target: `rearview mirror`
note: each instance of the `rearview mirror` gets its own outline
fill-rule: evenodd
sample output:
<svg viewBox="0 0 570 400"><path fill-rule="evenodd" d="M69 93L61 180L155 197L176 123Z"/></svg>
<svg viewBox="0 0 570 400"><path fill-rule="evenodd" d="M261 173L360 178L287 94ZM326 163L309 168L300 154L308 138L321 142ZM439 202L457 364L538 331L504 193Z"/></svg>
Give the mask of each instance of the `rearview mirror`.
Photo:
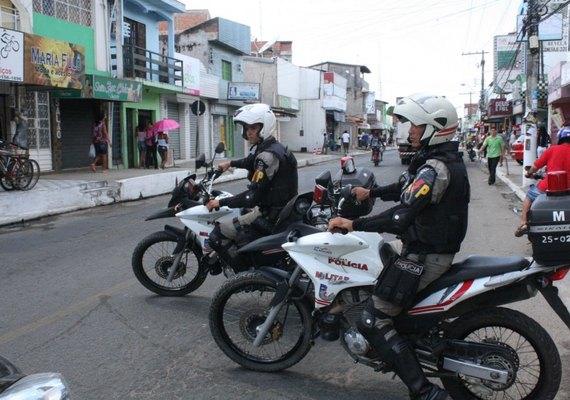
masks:
<svg viewBox="0 0 570 400"><path fill-rule="evenodd" d="M197 170L201 168L205 165L205 154L203 153L196 158L195 165L195 169Z"/></svg>
<svg viewBox="0 0 570 400"><path fill-rule="evenodd" d="M332 182L331 175L330 171L326 170L319 174L315 179L315 183L325 188L329 188L331 186L329 186Z"/></svg>
<svg viewBox="0 0 570 400"><path fill-rule="evenodd" d="M218 143L215 149L215 153L218 154L220 154L224 152L225 150L225 146L223 142L219 142L221 143Z"/></svg>

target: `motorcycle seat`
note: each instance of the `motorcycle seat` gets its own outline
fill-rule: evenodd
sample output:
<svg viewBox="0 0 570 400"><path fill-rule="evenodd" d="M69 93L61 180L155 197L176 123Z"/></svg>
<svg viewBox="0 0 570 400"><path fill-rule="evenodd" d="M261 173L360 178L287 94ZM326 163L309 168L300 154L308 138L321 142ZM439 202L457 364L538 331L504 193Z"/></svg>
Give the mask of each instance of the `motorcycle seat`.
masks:
<svg viewBox="0 0 570 400"><path fill-rule="evenodd" d="M462 261L452 264L451 268L439 278L418 293L418 298L426 297L429 294L461 282L488 276L494 276L510 272L523 270L530 265L530 261L524 257L512 256L505 256L501 257L491 256L469 256Z"/></svg>

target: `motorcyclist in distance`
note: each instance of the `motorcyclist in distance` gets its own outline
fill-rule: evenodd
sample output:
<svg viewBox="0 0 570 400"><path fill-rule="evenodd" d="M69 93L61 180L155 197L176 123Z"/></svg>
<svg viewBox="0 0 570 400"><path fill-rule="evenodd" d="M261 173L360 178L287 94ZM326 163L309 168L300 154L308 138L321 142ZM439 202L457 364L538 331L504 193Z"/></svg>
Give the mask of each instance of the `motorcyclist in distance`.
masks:
<svg viewBox="0 0 570 400"><path fill-rule="evenodd" d="M358 328L370 343L380 359L389 365L408 387L411 399L432 400L441 400L449 398L447 392L427 380L413 350L394 328L392 319L413 304L416 293L438 278L450 268L455 254L459 251L467 229L470 188L466 169L456 141L451 141L457 130L457 116L455 108L445 97L420 94L401 99L394 109L394 114L403 122L410 121L409 140L414 148L418 150L409 167L407 179L385 186L376 187L371 190L359 187L353 189L358 201L371 197L379 197L383 200L399 200L399 204L378 215L354 220L335 218L329 222L329 230L341 229L362 231L387 232L398 235L403 245L399 256L385 266L364 312Z"/></svg>
<svg viewBox="0 0 570 400"><path fill-rule="evenodd" d="M230 167L247 169L249 183L245 192L220 200L212 199L206 204L209 210L225 206L232 208L251 208L251 211L229 222L216 224L209 237L209 244L228 264L238 269L248 267L239 265L236 250L244 244L254 239L270 233L281 210L291 198L297 195L298 187L297 161L292 153L272 136L276 129L276 118L268 105L259 103L244 106L236 111L233 118L237 129L242 128L242 136L251 145L248 156L242 159L222 162L217 167L225 172ZM213 274L221 272L221 268L210 268Z"/></svg>

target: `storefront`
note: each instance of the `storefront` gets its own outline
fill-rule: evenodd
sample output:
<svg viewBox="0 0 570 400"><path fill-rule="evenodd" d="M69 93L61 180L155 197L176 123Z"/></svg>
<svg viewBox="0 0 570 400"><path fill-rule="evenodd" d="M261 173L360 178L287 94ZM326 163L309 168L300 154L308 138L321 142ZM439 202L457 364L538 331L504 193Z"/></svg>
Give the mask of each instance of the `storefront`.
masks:
<svg viewBox="0 0 570 400"><path fill-rule="evenodd" d="M561 62L554 66L548 73L549 80L548 87L548 94L549 116L548 120L549 130L553 144L556 144L556 138L558 130L570 123L570 65L566 62Z"/></svg>

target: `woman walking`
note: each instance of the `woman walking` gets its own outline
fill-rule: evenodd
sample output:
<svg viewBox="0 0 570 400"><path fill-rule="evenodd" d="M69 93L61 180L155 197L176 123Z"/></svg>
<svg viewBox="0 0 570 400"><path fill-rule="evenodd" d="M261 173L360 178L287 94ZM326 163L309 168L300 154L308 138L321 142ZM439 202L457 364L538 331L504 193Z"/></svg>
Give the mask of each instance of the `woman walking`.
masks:
<svg viewBox="0 0 570 400"><path fill-rule="evenodd" d="M93 136L92 143L94 144L96 157L91 165L90 163L90 167L93 172L96 172L96 166L98 162L100 162L104 173L108 172L108 147L112 144L108 134L105 122L105 117L102 113L94 123L93 128Z"/></svg>
<svg viewBox="0 0 570 400"><path fill-rule="evenodd" d="M155 169L158 169L157 155L156 136L153 125L151 121L147 121L146 132L145 136L146 140L146 168L151 168L151 165L153 165Z"/></svg>
<svg viewBox="0 0 570 400"><path fill-rule="evenodd" d="M146 164L146 134L145 127L143 123L139 123L136 130L135 134L137 139L137 147L139 151L139 168L145 168Z"/></svg>

